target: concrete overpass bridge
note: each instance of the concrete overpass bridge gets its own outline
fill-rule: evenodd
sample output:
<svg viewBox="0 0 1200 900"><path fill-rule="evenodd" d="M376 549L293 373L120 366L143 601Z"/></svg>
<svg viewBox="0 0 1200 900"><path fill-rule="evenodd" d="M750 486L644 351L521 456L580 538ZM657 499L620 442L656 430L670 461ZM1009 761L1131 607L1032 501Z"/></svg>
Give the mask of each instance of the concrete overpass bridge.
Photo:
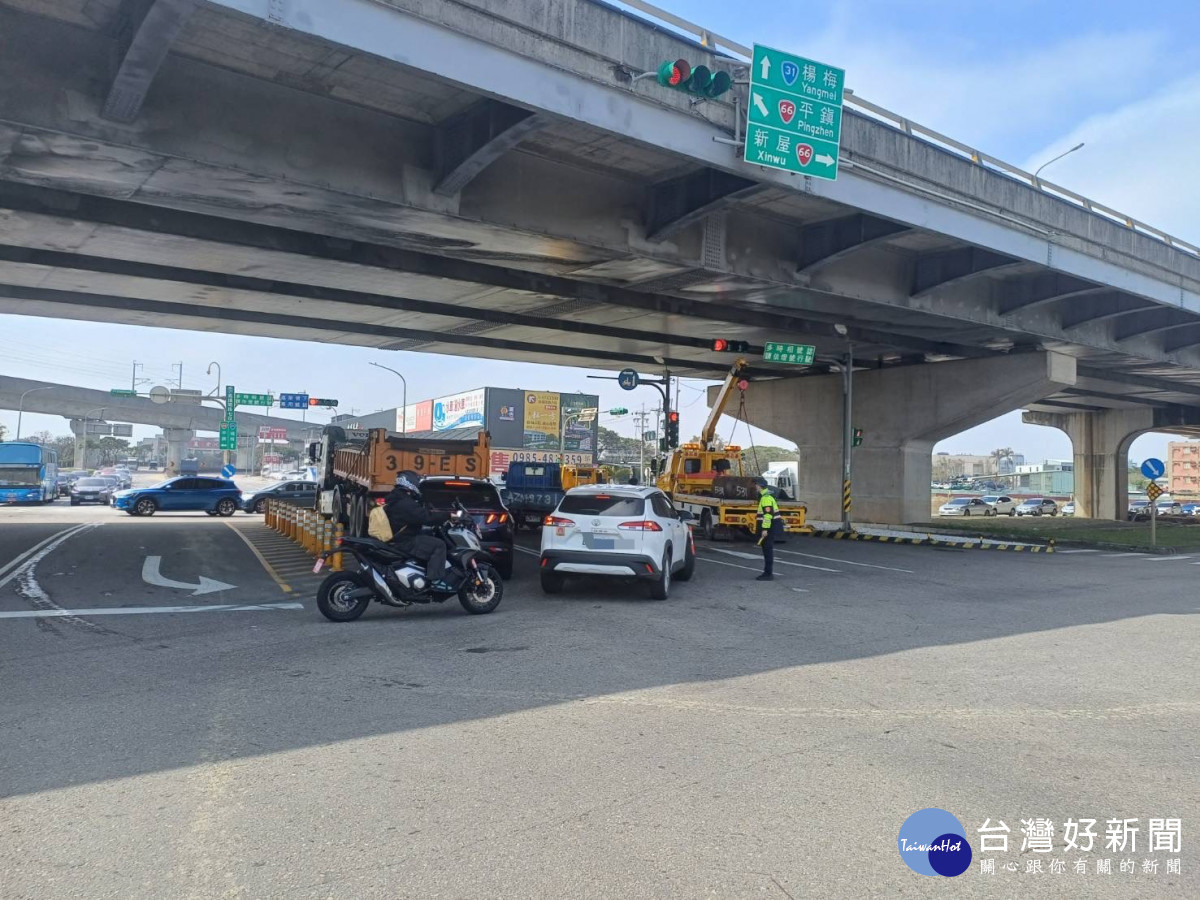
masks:
<svg viewBox="0 0 1200 900"><path fill-rule="evenodd" d="M678 56L744 76L747 49L708 33L704 46L641 17L586 0L0 0L0 80L17 88L0 92L0 311L610 368L668 366L678 374L717 375L730 361L709 350L712 335L815 343L819 364L798 377L794 368L761 364L750 419L808 450L802 488L816 516L831 518L839 507L837 360L852 344L866 442L856 453L857 514L882 521L926 517L932 442L1012 409L1069 430L1076 442L1077 467L1119 473L1131 434L1160 427L1186 431L1200 426L1200 250L853 97L843 116L841 176L833 183L740 163L739 91L702 103L636 76ZM1123 478L1080 477L1080 510L1110 517L1124 510Z"/></svg>
<svg viewBox="0 0 1200 900"><path fill-rule="evenodd" d="M168 444L168 460L180 463L186 444L197 432L218 433L225 412L221 407L177 402L158 404L147 398L113 395L106 391L0 375L0 409L5 409L62 416L70 421L73 433L81 434L85 421L101 419L115 422L148 425L162 428ZM252 467L259 426L286 428L289 441L302 442L317 426L294 420L239 411L236 415L241 437L246 438L245 449L239 444L238 468Z"/></svg>

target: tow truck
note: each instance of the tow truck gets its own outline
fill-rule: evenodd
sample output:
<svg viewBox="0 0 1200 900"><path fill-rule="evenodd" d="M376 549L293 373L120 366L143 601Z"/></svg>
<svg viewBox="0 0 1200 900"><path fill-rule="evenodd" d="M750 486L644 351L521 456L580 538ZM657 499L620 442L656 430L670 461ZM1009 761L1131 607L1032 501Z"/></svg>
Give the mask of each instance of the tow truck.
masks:
<svg viewBox="0 0 1200 900"><path fill-rule="evenodd" d="M698 441L685 443L672 451L657 482L658 487L670 496L675 506L693 513L703 536L710 540L732 539L737 534L756 534L758 501L753 479L744 472L741 446L721 442L716 433L718 422L735 393L739 396L739 418L744 407L744 395L749 386L745 359L738 359L723 382ZM810 533L815 530L806 523L807 505L797 500L779 500L779 504L786 533Z"/></svg>

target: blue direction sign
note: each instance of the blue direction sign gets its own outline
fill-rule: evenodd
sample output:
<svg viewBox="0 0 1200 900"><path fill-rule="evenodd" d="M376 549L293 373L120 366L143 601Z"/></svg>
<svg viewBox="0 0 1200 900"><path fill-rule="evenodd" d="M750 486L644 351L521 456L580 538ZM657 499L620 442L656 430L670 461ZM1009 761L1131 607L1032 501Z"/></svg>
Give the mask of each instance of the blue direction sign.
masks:
<svg viewBox="0 0 1200 900"><path fill-rule="evenodd" d="M237 468L231 464L222 466L221 473L224 478L232 478L237 472Z"/></svg>
<svg viewBox="0 0 1200 900"><path fill-rule="evenodd" d="M743 159L755 164L832 180L837 177L845 72L838 68L756 44L754 48L747 108L746 138Z"/></svg>
<svg viewBox="0 0 1200 900"><path fill-rule="evenodd" d="M1163 476L1165 472L1165 466L1162 460L1155 458L1148 458L1142 464L1140 470L1144 477L1154 480Z"/></svg>
<svg viewBox="0 0 1200 900"><path fill-rule="evenodd" d="M279 397L279 407L285 409L307 409L309 405L309 395L306 393L281 393Z"/></svg>
<svg viewBox="0 0 1200 900"><path fill-rule="evenodd" d="M628 391L636 388L640 382L640 377L638 372L631 368L626 368L619 373L618 378L618 383L621 388Z"/></svg>

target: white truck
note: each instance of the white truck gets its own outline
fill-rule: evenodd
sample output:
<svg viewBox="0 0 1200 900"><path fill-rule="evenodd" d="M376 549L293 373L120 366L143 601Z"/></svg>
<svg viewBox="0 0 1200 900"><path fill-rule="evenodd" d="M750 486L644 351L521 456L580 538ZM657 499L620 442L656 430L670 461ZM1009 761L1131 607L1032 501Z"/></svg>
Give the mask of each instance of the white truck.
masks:
<svg viewBox="0 0 1200 900"><path fill-rule="evenodd" d="M768 468L763 472L762 476L773 489L774 496L779 500L795 499L798 494L798 461L776 461L769 464Z"/></svg>

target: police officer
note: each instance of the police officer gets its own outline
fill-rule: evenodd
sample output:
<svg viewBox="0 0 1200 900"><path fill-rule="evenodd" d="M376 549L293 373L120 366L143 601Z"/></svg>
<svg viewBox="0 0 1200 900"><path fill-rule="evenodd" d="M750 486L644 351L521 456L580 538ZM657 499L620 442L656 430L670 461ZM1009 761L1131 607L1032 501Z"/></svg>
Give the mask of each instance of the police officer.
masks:
<svg viewBox="0 0 1200 900"><path fill-rule="evenodd" d="M759 526L759 535L758 544L762 547L764 559L764 572L755 579L761 581L773 581L774 541L783 530L783 522L778 503L770 491L767 481L759 476L754 482L759 494L758 514Z"/></svg>

